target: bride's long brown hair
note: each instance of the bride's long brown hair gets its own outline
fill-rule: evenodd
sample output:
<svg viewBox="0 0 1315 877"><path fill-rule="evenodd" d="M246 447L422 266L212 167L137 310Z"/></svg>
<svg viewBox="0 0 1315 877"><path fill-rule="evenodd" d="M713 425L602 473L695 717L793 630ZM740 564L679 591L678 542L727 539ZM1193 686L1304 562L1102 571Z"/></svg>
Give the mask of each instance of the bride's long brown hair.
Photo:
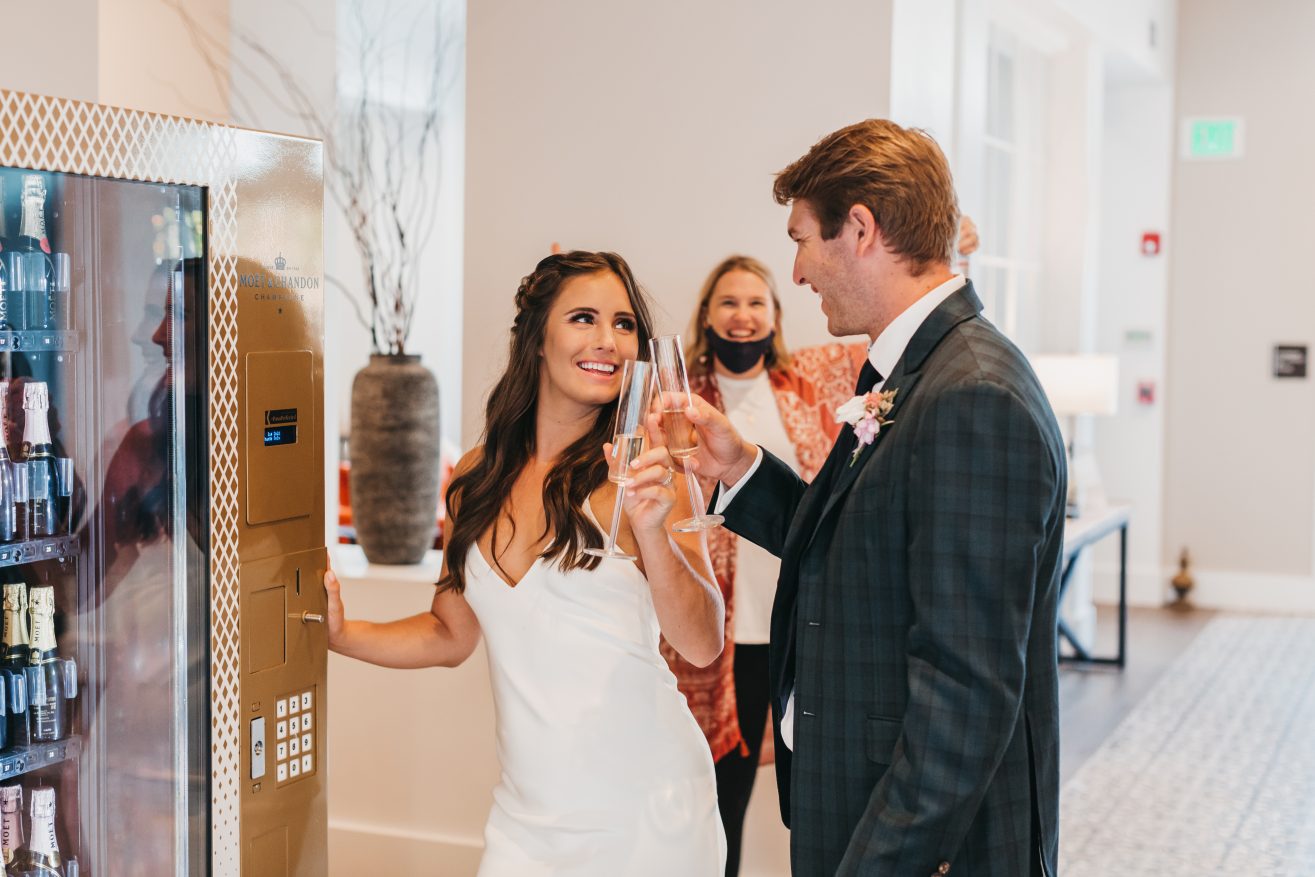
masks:
<svg viewBox="0 0 1315 877"><path fill-rule="evenodd" d="M540 365L548 315L567 279L607 271L621 280L635 316L640 359L648 359L652 325L648 302L624 259L614 253L574 251L545 257L519 285L507 367L488 397L482 452L471 467L450 482L445 499L454 525L445 545L446 575L437 583L440 590L465 591L465 559L481 534L496 525L511 486L534 452ZM611 437L616 405L616 399L600 407L591 429L562 452L545 479L542 492L547 524L541 538L552 532L554 539L542 556L547 560L558 558L562 569L595 568L600 559L583 553L583 548L602 546L602 535L582 511L587 498L606 481L608 467L601 448Z"/></svg>

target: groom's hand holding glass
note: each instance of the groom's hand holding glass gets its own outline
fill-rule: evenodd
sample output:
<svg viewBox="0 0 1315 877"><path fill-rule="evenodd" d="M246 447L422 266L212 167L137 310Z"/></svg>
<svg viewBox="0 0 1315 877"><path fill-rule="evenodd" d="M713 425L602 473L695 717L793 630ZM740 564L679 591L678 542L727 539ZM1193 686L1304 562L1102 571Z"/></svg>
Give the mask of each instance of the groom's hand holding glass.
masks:
<svg viewBox="0 0 1315 877"><path fill-rule="evenodd" d="M689 471L704 477L716 479L728 487L737 483L751 468L759 452L757 445L747 441L737 432L725 415L699 396L693 394L684 415L698 434L697 451L683 461ZM656 441L665 444L666 438L660 420L650 416L649 429Z"/></svg>

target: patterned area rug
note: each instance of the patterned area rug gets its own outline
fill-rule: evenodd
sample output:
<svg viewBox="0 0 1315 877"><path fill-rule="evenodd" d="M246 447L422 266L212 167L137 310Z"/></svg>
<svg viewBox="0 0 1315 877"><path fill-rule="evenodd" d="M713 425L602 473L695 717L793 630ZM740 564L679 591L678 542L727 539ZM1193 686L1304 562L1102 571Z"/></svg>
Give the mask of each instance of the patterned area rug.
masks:
<svg viewBox="0 0 1315 877"><path fill-rule="evenodd" d="M1315 619L1226 616L1213 620L1116 730L1064 786L1061 798L1061 874L1065 877L1292 877L1315 874Z"/></svg>

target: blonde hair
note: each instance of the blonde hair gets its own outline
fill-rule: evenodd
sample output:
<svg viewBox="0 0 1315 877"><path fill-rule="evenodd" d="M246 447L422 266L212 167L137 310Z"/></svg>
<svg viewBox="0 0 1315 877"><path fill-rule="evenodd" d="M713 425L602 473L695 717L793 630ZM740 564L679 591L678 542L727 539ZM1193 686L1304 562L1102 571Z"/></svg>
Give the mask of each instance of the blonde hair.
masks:
<svg viewBox="0 0 1315 877"><path fill-rule="evenodd" d="M720 278L733 271L744 271L752 274L763 280L767 287L775 308L774 339L765 363L768 368L787 368L790 363L790 355L785 344L782 328L782 308L772 273L762 261L743 255L733 255L726 258L711 271L704 283L699 296L698 303L689 324L686 348L687 369L691 374L706 375L713 371L712 359L704 332L711 297Z"/></svg>

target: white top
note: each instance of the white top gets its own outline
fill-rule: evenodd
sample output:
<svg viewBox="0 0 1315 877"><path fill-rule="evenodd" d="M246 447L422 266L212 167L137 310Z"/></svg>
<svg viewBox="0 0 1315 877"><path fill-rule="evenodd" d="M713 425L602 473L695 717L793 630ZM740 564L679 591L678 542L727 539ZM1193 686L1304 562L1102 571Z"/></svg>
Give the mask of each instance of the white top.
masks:
<svg viewBox="0 0 1315 877"><path fill-rule="evenodd" d="M780 569L780 560L769 552L746 539L736 539L733 629L734 643L758 646L769 642L771 613ZM750 436L763 448L772 453L798 471L800 467L794 446L785 430L767 372L763 370L758 376L745 379L718 375L716 379L726 413L733 426L743 435Z"/></svg>
<svg viewBox="0 0 1315 877"><path fill-rule="evenodd" d="M467 553L465 597L477 616L486 644L497 719L497 751L502 770L487 824L479 877L608 877L630 874L671 874L718 877L724 872L725 841L717 806L714 767L707 744L659 649L659 628L647 580L632 561L604 558L596 569L563 571L556 563L538 559L514 588L505 583L474 544Z"/></svg>
<svg viewBox="0 0 1315 877"><path fill-rule="evenodd" d="M950 279L929 291L892 321L868 348L868 359L883 378L872 390L877 391L881 389L915 334L928 317L947 299L966 284L966 277L954 274ZM760 448L751 467L735 485L727 486L719 496L715 511L720 514L731 502L741 486L749 481L760 465L763 455ZM791 691L781 723L781 736L786 746L793 750L794 697Z"/></svg>

